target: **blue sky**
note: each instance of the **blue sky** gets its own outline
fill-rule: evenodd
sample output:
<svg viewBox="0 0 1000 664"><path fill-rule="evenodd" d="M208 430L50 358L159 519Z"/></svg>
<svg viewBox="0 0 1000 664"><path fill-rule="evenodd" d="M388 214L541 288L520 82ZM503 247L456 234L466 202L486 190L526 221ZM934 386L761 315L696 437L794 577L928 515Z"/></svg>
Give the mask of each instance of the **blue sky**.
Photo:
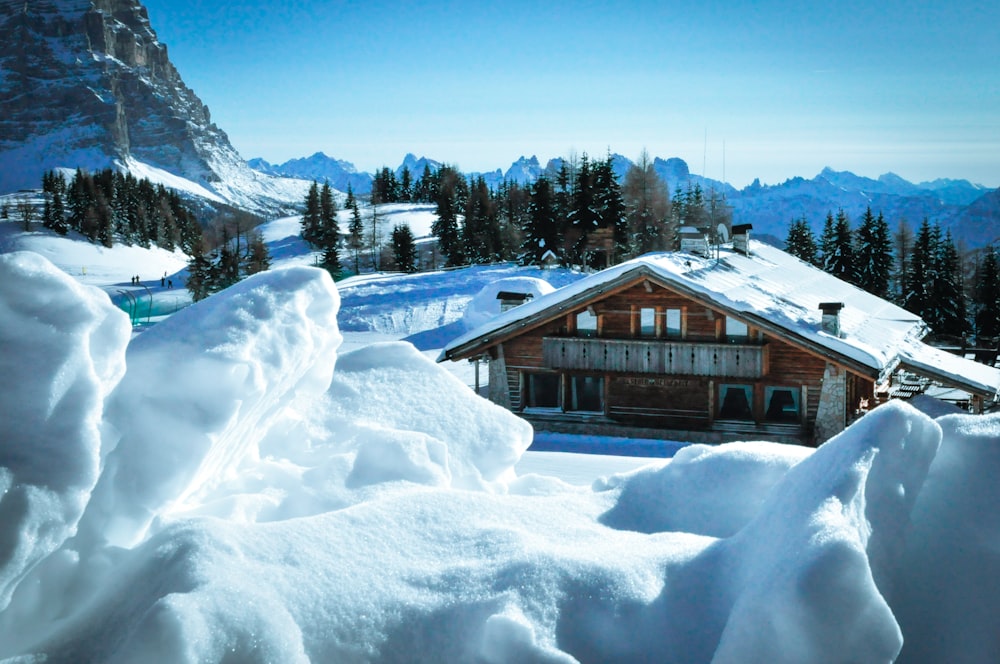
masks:
<svg viewBox="0 0 1000 664"><path fill-rule="evenodd" d="M795 176L812 177L825 166L873 177L891 171L916 182L941 177L964 178L995 188L1000 181L1000 3L826 2L685 3L673 2L441 2L436 4L302 0L232 4L211 0L145 0L152 24L188 86L196 91L244 158L261 157L275 163L321 151L368 171L399 164L406 151L453 164L468 172L506 168L521 155L549 158L584 153L602 157L608 149L634 159L644 147L651 156L685 158L693 172L744 186L756 178L769 185Z"/></svg>

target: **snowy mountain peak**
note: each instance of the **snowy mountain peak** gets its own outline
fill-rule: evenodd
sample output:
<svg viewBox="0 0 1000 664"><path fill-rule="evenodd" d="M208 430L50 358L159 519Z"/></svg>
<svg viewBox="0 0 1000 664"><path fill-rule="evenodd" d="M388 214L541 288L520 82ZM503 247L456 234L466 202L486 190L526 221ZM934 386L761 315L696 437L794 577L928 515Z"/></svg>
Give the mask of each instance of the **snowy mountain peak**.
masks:
<svg viewBox="0 0 1000 664"><path fill-rule="evenodd" d="M537 156L532 155L529 159L522 155L520 158L513 162L506 172L504 178L510 182L515 182L521 185L530 184L536 181L543 171Z"/></svg>
<svg viewBox="0 0 1000 664"><path fill-rule="evenodd" d="M413 177L417 178L421 177L427 166L431 172L435 172L441 168L443 164L437 161L423 156L418 158L412 153L407 153L404 158L400 166L397 168L395 173L397 177L401 176L404 168L408 169Z"/></svg>
<svg viewBox="0 0 1000 664"><path fill-rule="evenodd" d="M223 131L212 122L208 108L182 80L149 22L147 11L137 0L51 0L44 2L0 2L0 187L0 191L40 187L42 172L61 167L89 169L126 168L134 161L206 188L231 203L257 210L273 209L287 203L282 190L248 168Z"/></svg>

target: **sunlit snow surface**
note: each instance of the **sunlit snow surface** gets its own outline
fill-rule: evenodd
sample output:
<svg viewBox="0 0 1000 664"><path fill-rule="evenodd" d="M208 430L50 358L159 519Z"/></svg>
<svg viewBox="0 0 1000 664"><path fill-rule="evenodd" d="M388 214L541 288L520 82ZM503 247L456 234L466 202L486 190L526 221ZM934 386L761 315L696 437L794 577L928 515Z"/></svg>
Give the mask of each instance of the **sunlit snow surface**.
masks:
<svg viewBox="0 0 1000 664"><path fill-rule="evenodd" d="M816 451L761 442L685 447L675 458L579 487L539 474L517 475L513 467L531 440L529 425L480 398L409 344L394 342L339 353L338 291L325 272L300 266L258 275L141 333L128 347L128 320L100 291L82 286L34 253L0 255L0 372L6 383L0 404L0 659L59 662L527 662L622 661L649 662L973 662L1000 661L999 521L997 517L1000 418L950 415L935 421L903 404L883 405Z"/></svg>

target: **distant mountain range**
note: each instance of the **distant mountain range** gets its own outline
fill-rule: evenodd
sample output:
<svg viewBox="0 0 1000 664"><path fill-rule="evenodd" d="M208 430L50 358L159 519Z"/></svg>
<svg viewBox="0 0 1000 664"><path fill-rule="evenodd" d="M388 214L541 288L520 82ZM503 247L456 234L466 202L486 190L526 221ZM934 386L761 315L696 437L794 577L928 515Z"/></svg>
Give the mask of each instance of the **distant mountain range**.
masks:
<svg viewBox="0 0 1000 664"><path fill-rule="evenodd" d="M891 172L873 179L827 168L811 179L796 177L776 185L763 185L757 180L740 190L727 183L691 173L686 161L678 158L663 159L658 157L653 160L653 168L666 183L671 195L678 189L700 186L704 192L721 193L732 208L734 223L752 223L755 235L781 245L791 220L805 216L817 234L821 231L826 215L842 209L855 221L870 207L876 214L882 212L894 231L903 219L915 229L925 217L951 231L956 240L970 248L980 247L1000 238L1000 190L992 190L965 180L940 179L930 182L912 183ZM317 152L310 157L272 165L261 159L250 160L250 166L272 175L330 182L331 186L344 191L348 183L357 194L370 192L373 174L358 172L352 163ZM563 163L561 158L550 159L543 165L535 155L515 160L506 171L499 169L484 173L465 173L470 177L482 176L490 186L497 187L503 180L529 186L545 173L553 177ZM395 171L398 178L406 167L415 179L422 175L425 163L435 171L442 163L408 153ZM621 181L633 162L622 155L612 154L613 168Z"/></svg>

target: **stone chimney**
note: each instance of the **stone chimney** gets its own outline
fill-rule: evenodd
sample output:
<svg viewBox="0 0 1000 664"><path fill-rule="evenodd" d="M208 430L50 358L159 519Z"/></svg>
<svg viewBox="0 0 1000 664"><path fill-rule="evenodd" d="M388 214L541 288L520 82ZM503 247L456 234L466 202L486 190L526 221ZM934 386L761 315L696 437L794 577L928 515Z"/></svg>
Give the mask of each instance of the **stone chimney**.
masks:
<svg viewBox="0 0 1000 664"><path fill-rule="evenodd" d="M826 302L818 304L822 312L821 330L833 336L841 337L840 312L845 306L842 302Z"/></svg>

